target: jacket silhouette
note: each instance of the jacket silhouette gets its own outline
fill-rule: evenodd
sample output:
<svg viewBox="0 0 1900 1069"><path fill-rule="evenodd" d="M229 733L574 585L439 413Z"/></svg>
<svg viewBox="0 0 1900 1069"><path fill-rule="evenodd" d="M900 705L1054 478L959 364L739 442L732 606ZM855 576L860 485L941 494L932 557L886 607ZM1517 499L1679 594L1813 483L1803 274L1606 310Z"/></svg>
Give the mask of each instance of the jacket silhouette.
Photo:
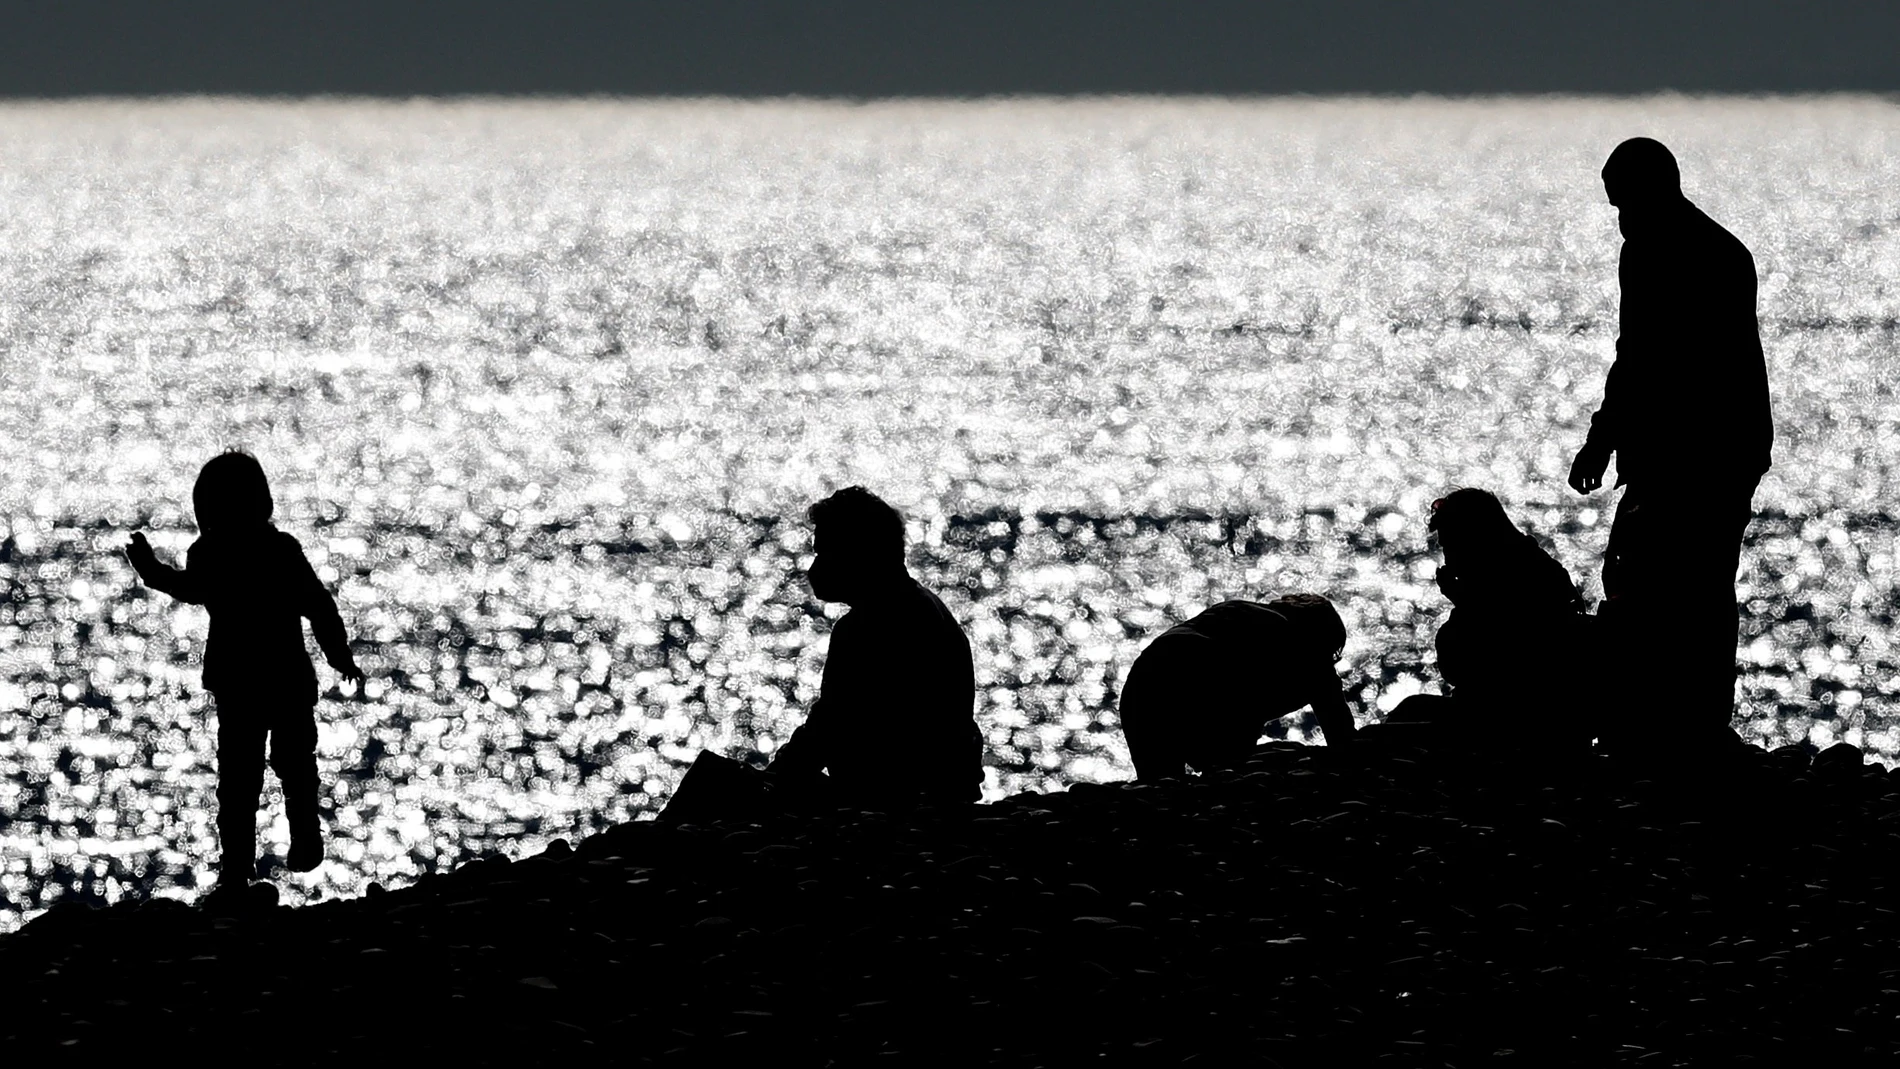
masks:
<svg viewBox="0 0 1900 1069"><path fill-rule="evenodd" d="M1619 483L1757 480L1769 468L1773 431L1765 359L1756 321L1757 279L1753 257L1739 240L1679 193L1636 209L1627 225L1619 262L1619 334L1602 401L1592 420L1584 451L1594 461L1616 455Z"/></svg>
<svg viewBox="0 0 1900 1069"><path fill-rule="evenodd" d="M202 685L214 694L243 695L314 704L318 696L318 680L305 646L303 620L309 620L312 633L328 662L342 673L354 669L345 629L334 599L316 575L295 538L268 523L200 536L188 550L186 567L180 570L149 559L132 558L146 586L209 610L210 626L203 654Z"/></svg>

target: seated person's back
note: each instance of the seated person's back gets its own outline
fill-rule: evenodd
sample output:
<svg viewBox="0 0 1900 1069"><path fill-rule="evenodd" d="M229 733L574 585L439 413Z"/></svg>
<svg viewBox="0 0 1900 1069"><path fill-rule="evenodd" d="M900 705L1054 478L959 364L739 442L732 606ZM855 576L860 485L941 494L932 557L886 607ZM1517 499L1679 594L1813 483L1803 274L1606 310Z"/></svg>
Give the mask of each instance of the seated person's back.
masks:
<svg viewBox="0 0 1900 1069"><path fill-rule="evenodd" d="M966 802L980 799L982 742L973 717L974 675L969 640L941 600L912 580L905 567L903 522L894 509L861 487L850 487L812 506L816 556L807 577L817 598L849 604L852 609L833 627L819 696L806 721L776 753L769 770L786 777L809 777L827 770L830 789L837 801L878 805L924 802Z"/></svg>
<svg viewBox="0 0 1900 1069"><path fill-rule="evenodd" d="M1119 714L1139 778L1181 775L1186 764L1201 772L1236 764L1252 752L1267 722L1311 705L1329 745L1351 739L1354 725L1333 665L1345 641L1344 624L1326 599L1313 595L1293 595L1265 603L1236 600L1219 603L1156 637L1136 660L1120 695Z"/></svg>

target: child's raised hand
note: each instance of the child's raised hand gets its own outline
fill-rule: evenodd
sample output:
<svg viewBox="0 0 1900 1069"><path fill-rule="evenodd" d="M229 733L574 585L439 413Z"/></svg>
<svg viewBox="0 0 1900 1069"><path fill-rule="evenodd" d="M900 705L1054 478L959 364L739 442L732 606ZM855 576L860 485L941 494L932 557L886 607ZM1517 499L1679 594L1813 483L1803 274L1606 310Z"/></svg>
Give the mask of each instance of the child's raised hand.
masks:
<svg viewBox="0 0 1900 1069"><path fill-rule="evenodd" d="M143 577L157 562L155 554L143 532L134 532L124 552L133 566Z"/></svg>

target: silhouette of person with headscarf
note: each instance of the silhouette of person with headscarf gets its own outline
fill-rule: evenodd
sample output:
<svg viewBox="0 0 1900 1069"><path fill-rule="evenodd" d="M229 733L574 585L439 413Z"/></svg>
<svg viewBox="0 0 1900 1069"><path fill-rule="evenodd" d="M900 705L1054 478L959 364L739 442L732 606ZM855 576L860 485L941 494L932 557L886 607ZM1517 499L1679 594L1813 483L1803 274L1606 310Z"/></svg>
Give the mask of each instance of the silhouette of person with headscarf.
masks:
<svg viewBox="0 0 1900 1069"><path fill-rule="evenodd" d="M1586 718L1579 692L1564 677L1567 660L1592 647L1594 621L1567 570L1510 519L1498 498L1483 489L1461 488L1434 502L1428 528L1444 555L1435 579L1454 608L1435 636L1438 674L1454 689L1450 697L1414 694L1393 712L1390 721L1425 720L1435 725L1446 738L1486 747L1581 750L1587 748L1595 726Z"/></svg>
<svg viewBox="0 0 1900 1069"><path fill-rule="evenodd" d="M831 632L819 697L806 721L776 753L767 771L792 786L802 779L820 798L872 807L919 803L972 802L981 797L983 743L974 720L974 670L968 638L942 601L915 581L906 570L904 522L896 510L860 485L836 492L810 508L815 555L806 577L815 596L851 606Z"/></svg>
<svg viewBox="0 0 1900 1069"><path fill-rule="evenodd" d="M1341 745L1354 738L1355 728L1334 665L1347 637L1343 622L1325 597L1298 593L1264 603L1236 600L1219 603L1157 636L1136 658L1121 692L1117 708L1138 778L1145 780L1182 775L1187 765L1202 773L1236 765L1253 752L1267 723L1310 705L1329 745Z"/></svg>
<svg viewBox="0 0 1900 1069"><path fill-rule="evenodd" d="M1734 584L1756 484L1769 467L1773 430L1765 363L1756 318L1757 277L1748 249L1683 195L1676 160L1665 146L1649 138L1632 138L1615 147L1601 174L1624 239L1619 266L1619 334L1601 405L1568 479L1580 494L1598 490L1613 452L1623 493L1614 519L1603 575L1607 601L1602 611L1636 696L1651 716L1627 728L1656 743L1695 746L1732 741L1737 613Z"/></svg>
<svg viewBox="0 0 1900 1069"><path fill-rule="evenodd" d="M304 641L305 618L330 666L346 678L361 681L335 601L313 570L296 539L271 524L274 505L266 476L255 457L232 450L213 458L203 466L193 489L193 508L201 536L190 546L184 570L161 563L142 532L134 534L126 553L145 586L209 610L210 628L203 655L203 685L214 697L219 717L217 741L220 861L218 894L240 893L254 872L257 806L262 788L267 738L270 763L282 785L291 841L285 867L297 872L314 870L322 861L315 718L318 684Z"/></svg>

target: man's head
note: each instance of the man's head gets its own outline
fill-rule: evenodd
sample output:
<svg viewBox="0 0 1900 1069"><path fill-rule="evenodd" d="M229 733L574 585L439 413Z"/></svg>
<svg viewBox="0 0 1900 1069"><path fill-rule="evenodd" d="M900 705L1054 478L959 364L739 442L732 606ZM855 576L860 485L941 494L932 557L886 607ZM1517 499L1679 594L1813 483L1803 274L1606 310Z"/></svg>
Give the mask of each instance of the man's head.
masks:
<svg viewBox="0 0 1900 1069"><path fill-rule="evenodd" d="M860 485L838 491L810 507L808 515L814 529L814 560L806 575L814 595L823 600L852 604L906 576L904 558L905 536L903 519L895 509Z"/></svg>
<svg viewBox="0 0 1900 1069"><path fill-rule="evenodd" d="M1343 621L1327 598L1318 595L1301 593L1281 596L1268 604L1297 625L1300 634L1306 639L1307 647L1325 658L1328 663L1337 660L1346 642L1347 635Z"/></svg>
<svg viewBox="0 0 1900 1069"><path fill-rule="evenodd" d="M1671 151L1655 139L1639 137L1625 140L1613 150L1601 173L1607 198L1619 210L1619 227L1626 238L1635 236L1682 201L1679 166Z"/></svg>

